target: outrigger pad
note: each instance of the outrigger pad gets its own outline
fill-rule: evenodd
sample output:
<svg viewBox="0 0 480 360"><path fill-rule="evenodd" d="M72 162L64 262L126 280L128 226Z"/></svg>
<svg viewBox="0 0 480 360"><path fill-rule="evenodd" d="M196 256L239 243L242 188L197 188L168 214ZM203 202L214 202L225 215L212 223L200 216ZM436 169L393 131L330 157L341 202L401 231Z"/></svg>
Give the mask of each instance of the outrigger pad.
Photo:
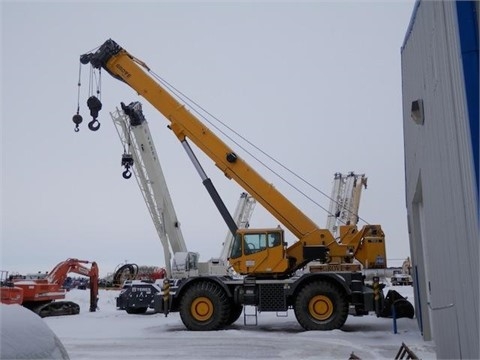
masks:
<svg viewBox="0 0 480 360"><path fill-rule="evenodd" d="M414 316L414 308L412 304L395 290L389 290L384 300L383 305L382 311L380 313L380 317L386 317L390 318L393 317L393 304L395 307L395 318L402 318L404 317L412 319Z"/></svg>

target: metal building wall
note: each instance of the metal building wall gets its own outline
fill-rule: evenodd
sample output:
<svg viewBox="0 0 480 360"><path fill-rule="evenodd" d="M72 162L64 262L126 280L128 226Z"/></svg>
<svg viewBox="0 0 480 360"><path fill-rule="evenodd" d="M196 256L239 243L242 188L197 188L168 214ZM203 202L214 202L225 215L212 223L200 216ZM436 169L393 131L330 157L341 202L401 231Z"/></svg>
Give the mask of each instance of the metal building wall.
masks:
<svg viewBox="0 0 480 360"><path fill-rule="evenodd" d="M471 133L461 52L456 2L418 1L401 51L406 188L406 197L411 253L415 282L415 300L419 325L426 340L434 339L438 358L458 359L463 358L480 359L479 346L479 252L478 201L475 174L476 166L472 149L472 138L478 142L478 134ZM412 118L412 102L421 107L415 112L417 123ZM423 103L423 124L422 119L421 103Z"/></svg>

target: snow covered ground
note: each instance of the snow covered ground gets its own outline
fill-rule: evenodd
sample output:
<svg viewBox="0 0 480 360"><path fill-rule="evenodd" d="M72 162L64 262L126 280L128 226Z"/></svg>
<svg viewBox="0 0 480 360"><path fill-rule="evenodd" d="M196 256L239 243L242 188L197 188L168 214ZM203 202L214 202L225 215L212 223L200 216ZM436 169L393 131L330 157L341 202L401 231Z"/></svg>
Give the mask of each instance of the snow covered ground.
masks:
<svg viewBox="0 0 480 360"><path fill-rule="evenodd" d="M374 316L354 317L350 315L343 329L325 332L313 331L304 331L297 322L293 312L289 312L287 317L277 317L275 313L259 313L257 326L245 326L243 316L235 323L227 329L213 332L194 332L186 330L178 314L174 313L166 317L162 314L129 315L124 311L116 310L115 301L118 291L112 290L100 290L99 309L95 314L88 312L89 291L75 289L68 292L67 299L80 303L81 309L80 315L45 318L44 320L62 341L71 359L146 359L163 358L188 359L348 359L351 353L363 359L394 359L403 341L420 359L435 359L434 343L423 341L417 325L417 319L397 319L397 335L393 330L393 320ZM409 286L393 288L413 302L413 288Z"/></svg>

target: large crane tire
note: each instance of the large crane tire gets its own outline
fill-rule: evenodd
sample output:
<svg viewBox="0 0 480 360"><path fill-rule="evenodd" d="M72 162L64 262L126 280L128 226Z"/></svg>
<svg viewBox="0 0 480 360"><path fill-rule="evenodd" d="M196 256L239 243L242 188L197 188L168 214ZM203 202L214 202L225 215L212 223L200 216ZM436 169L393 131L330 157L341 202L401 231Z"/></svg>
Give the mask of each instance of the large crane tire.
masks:
<svg viewBox="0 0 480 360"><path fill-rule="evenodd" d="M317 281L306 285L299 291L294 304L294 310L297 320L302 327L307 330L332 330L341 328L344 324L348 316L349 305L347 297L343 290L331 283L324 281Z"/></svg>
<svg viewBox="0 0 480 360"><path fill-rule="evenodd" d="M209 281L203 281L192 284L181 297L180 306L180 315L183 323L189 330L198 331L203 331L218 330L224 328L228 321L231 315L231 305L226 293L219 285Z"/></svg>

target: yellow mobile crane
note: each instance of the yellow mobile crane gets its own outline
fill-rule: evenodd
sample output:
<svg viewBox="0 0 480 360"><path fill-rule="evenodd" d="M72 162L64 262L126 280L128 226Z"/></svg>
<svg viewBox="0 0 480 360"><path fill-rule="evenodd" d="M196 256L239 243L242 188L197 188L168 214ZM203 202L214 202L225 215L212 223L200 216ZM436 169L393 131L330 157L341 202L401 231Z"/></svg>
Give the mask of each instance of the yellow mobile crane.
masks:
<svg viewBox="0 0 480 360"><path fill-rule="evenodd" d="M371 311L380 309L382 296L364 283L363 273L342 266L357 261L365 268L386 268L385 237L380 225L366 225L360 229L353 225L340 227L340 240L336 240L329 230L320 228L281 193L243 160L157 81L146 64L129 53L110 38L94 52L81 55L80 60L82 64L91 64L93 69L104 69L115 78L124 82L154 106L170 122L169 127L180 141L200 175L203 182L235 238L229 258L229 262L237 274L242 274L241 278L226 276L201 276L178 282L170 289L170 293L156 299L158 311L178 311L185 326L191 330L214 330L224 328L238 319L245 305L255 306L255 313L265 311L282 312L292 308L301 326L307 330L328 330L340 328L345 322L350 310L356 315L364 315ZM238 229L210 180L206 175L186 139L193 141L204 153L210 157L227 178L234 180L297 237L298 241L288 246L284 238L284 231L279 227L267 229ZM98 98L91 96L87 102L93 119L89 124L89 129L96 130L99 126L97 118L102 105ZM331 265L326 271L305 273L301 271L310 260ZM82 120L78 112L73 118L77 128Z"/></svg>

